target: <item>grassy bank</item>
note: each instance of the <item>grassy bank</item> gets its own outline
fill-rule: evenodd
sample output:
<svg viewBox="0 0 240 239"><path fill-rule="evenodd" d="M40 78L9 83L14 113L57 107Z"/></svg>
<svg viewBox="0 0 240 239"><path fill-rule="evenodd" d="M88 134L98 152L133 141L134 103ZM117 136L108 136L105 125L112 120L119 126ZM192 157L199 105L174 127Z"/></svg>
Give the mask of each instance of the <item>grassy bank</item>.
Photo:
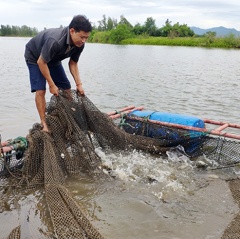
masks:
<svg viewBox="0 0 240 239"><path fill-rule="evenodd" d="M226 48L240 48L240 38L236 37L231 34L227 36L223 37L208 36L198 37L176 37L172 38L168 37L158 37L142 36L144 35L138 36L123 35L119 34L117 40L111 36L111 32L96 32L91 36L90 42L97 43L121 44L149 45L155 45L178 46L182 46L203 47Z"/></svg>
<svg viewBox="0 0 240 239"><path fill-rule="evenodd" d="M228 37L224 37L211 39L203 37L192 37L182 38L178 37L178 38L158 37L149 37L143 38L145 37L133 38L125 39L121 41L121 44L127 44L148 45L157 45L178 46L184 46L201 47L205 47L226 48L240 48L240 38L236 38L232 36L226 36Z"/></svg>

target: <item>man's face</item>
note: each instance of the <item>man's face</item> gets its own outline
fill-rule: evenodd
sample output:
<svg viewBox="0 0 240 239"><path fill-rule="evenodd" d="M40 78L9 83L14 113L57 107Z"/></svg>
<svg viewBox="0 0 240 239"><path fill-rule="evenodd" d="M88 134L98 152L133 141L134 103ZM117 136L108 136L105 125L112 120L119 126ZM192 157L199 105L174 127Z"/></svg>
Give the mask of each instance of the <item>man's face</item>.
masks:
<svg viewBox="0 0 240 239"><path fill-rule="evenodd" d="M75 46L80 47L86 42L90 34L90 32L81 31L79 32L75 32L75 31L72 27L70 30L70 34L72 42Z"/></svg>

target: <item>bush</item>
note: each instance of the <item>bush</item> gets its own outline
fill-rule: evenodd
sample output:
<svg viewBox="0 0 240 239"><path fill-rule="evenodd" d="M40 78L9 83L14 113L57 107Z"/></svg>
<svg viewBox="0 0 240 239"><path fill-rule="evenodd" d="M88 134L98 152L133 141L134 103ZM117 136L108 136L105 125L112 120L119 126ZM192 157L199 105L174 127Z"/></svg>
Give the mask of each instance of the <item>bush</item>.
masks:
<svg viewBox="0 0 240 239"><path fill-rule="evenodd" d="M109 39L110 33L109 31L103 31L105 32L99 31L101 32L95 32L93 35L91 40L90 41L90 42L101 43L108 43Z"/></svg>
<svg viewBox="0 0 240 239"><path fill-rule="evenodd" d="M134 35L131 31L127 25L123 24L119 24L116 29L110 31L109 42L110 43L119 44L122 40L133 37Z"/></svg>

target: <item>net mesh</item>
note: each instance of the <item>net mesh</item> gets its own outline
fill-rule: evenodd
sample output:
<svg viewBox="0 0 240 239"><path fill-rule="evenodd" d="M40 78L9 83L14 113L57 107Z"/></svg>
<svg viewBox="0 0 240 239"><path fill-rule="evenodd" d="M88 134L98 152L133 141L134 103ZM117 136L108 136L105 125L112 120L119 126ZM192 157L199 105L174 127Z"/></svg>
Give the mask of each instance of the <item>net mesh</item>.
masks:
<svg viewBox="0 0 240 239"><path fill-rule="evenodd" d="M61 92L58 97L52 96L51 100L47 107L47 115L46 120L50 133L43 132L39 124L34 124L27 137L28 147L23 156L23 165L16 164L16 167L8 167L9 164L5 157L5 173L0 175L8 178L4 186L16 185L20 188L24 188L28 190L44 189L45 198L53 229L51 235L45 235L45 238L71 238L96 239L105 237L94 226L90 219L85 215L83 207L73 199L70 193L64 185L64 183L67 177L81 173L86 173L93 177L100 178L104 180L113 180L111 177L104 173L101 167L101 159L95 151L95 144L99 145L104 149L114 149L118 150L137 149L159 154L164 153L171 148L181 145L184 149L184 153L193 158L203 154L215 161L220 165L231 165L239 162L239 143L225 140L224 138L212 138L207 134L179 129L173 129L168 127L156 125L152 123L140 121L134 117L124 116L124 121L120 122L120 128L112 121L108 115L101 112L97 108L86 96L79 96L75 90L68 92ZM235 236L240 235L240 217L239 213L225 231L222 238L240 238ZM239 179L228 182L234 198L240 207ZM13 229L7 238L21 238L23 226L21 224ZM6 197L9 198L9 194L5 192L0 202ZM8 210L2 206L1 211Z"/></svg>
<svg viewBox="0 0 240 239"><path fill-rule="evenodd" d="M124 115L119 124L127 132L131 134L144 136L156 139L162 142L162 145L166 147L176 147L180 145L183 147L184 152L188 157L192 158L196 158L203 155L207 156L208 160L213 160L220 165L226 166L240 163L240 157L239 159L240 149L240 142L228 140L223 137L213 137L208 134L210 133L204 133L191 130L180 129L161 125L152 122L147 120L144 120L131 114L132 115Z"/></svg>

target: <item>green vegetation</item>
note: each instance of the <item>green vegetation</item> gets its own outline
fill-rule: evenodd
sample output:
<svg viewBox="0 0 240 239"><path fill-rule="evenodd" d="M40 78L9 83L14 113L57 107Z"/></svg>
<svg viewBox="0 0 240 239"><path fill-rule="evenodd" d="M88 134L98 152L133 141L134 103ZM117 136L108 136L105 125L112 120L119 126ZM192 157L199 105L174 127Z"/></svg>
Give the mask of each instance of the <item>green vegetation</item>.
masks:
<svg viewBox="0 0 240 239"><path fill-rule="evenodd" d="M223 37L216 37L216 32L208 32L204 35L198 36L185 24L181 24L177 23L173 24L167 19L164 25L160 28L156 27L155 20L151 17L147 18L143 25L138 23L134 26L122 15L119 22L115 19L103 15L103 20L98 21L98 25L93 24L93 30L88 41L94 43L123 44L153 45L184 46L230 48L240 48L240 38L238 38L233 34ZM8 26L1 25L0 32L0 36L35 36L38 32L37 28L32 28L25 26L19 27L6 25Z"/></svg>
<svg viewBox="0 0 240 239"><path fill-rule="evenodd" d="M187 37L183 38L179 37L178 38L160 37L138 37L125 39L121 41L121 44L126 44L147 45L158 45L179 46L188 46L197 47L201 47L228 48L239 48L240 46L240 38L236 38L235 36L231 34L231 35L225 37L210 39L206 36L202 37Z"/></svg>
<svg viewBox="0 0 240 239"><path fill-rule="evenodd" d="M107 18L103 14L103 19L98 22L98 26L94 26L94 30L91 34L89 41L96 43L124 44L151 45L159 45L180 46L207 47L230 48L240 48L240 38L236 38L234 34L229 35L224 37L216 37L216 32L208 32L204 35L200 36L195 35L193 31L185 24L181 25L178 23L172 24L170 20L166 20L165 25L160 28L157 28L155 21L152 17L147 18L144 24L140 25L139 23L134 26L133 27L123 15L118 23L116 19Z"/></svg>
<svg viewBox="0 0 240 239"><path fill-rule="evenodd" d="M18 36L22 37L33 36L37 34L38 32L39 31L35 28L31 28L25 25L21 27L17 26L15 26L5 25L7 26L1 25L0 32L0 36Z"/></svg>

